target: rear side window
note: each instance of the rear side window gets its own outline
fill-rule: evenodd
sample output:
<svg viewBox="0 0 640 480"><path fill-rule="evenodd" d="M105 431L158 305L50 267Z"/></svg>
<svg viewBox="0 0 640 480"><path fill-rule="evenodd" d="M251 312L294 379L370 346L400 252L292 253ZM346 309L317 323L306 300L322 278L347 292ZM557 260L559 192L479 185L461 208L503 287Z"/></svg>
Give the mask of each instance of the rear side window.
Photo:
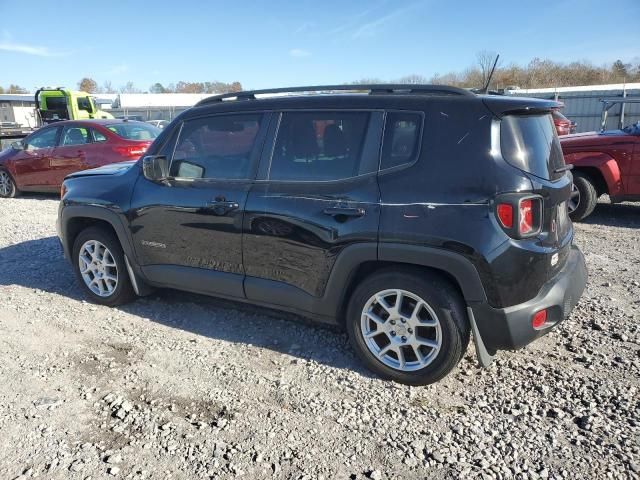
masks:
<svg viewBox="0 0 640 480"><path fill-rule="evenodd" d="M64 126L62 133L62 139L60 143L61 146L81 145L86 144L91 142L88 129L84 127Z"/></svg>
<svg viewBox="0 0 640 480"><path fill-rule="evenodd" d="M422 115L418 113L390 112L387 115L380 168L382 170L413 162L417 158L419 151L422 123Z"/></svg>
<svg viewBox="0 0 640 480"><path fill-rule="evenodd" d="M260 129L263 114L235 114L233 115L222 115L189 120L184 122L175 148L170 169L170 176L180 178L248 179L251 171L252 155L255 145L255 140Z"/></svg>
<svg viewBox="0 0 640 480"><path fill-rule="evenodd" d="M273 180L302 181L324 181L344 179L359 175L361 163L370 115L368 112L286 112L282 115L271 163L269 178Z"/></svg>
<svg viewBox="0 0 640 480"><path fill-rule="evenodd" d="M155 139L160 134L161 130L149 124L133 122L130 123L126 122L121 123L106 125L108 129L123 139L131 140L150 141Z"/></svg>
<svg viewBox="0 0 640 480"><path fill-rule="evenodd" d="M93 138L95 142L105 142L107 141L107 137L102 133L99 131L95 129L91 129L91 130L93 134Z"/></svg>
<svg viewBox="0 0 640 480"><path fill-rule="evenodd" d="M527 116L513 115L505 116L501 121L501 148L504 159L513 166L543 179L552 180L560 177L562 172L556 173L554 172L565 165L561 147L551 115L547 114L544 115L533 115Z"/></svg>

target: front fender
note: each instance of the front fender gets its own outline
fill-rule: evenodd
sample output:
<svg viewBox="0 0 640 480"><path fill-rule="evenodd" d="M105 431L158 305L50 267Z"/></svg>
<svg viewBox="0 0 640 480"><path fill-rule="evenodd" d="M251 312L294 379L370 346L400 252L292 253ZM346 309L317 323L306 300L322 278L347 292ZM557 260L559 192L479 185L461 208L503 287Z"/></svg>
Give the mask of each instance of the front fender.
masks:
<svg viewBox="0 0 640 480"><path fill-rule="evenodd" d="M621 195L624 193L620 170L617 161L611 156L602 152L576 152L578 153L565 154L565 162L572 164L578 170L583 167L595 168L599 170L607 186L608 194L613 197Z"/></svg>

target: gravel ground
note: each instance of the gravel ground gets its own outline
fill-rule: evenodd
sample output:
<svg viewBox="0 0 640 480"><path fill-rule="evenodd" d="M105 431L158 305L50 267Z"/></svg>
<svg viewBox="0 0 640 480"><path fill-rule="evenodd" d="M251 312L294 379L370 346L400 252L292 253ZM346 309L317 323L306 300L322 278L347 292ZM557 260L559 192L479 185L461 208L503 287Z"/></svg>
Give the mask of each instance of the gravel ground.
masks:
<svg viewBox="0 0 640 480"><path fill-rule="evenodd" d="M281 314L173 291L163 291L116 310L84 302L55 237L56 199L34 196L0 202L0 479L39 477L48 479L145 478L429 479L466 478L640 478L640 204L600 205L587 223L576 225L576 241L585 253L590 273L589 288L568 322L546 337L518 352L501 352L489 370L477 368L472 346L455 372L439 383L425 388L407 387L379 380L364 370L355 358L343 333L287 318Z"/></svg>

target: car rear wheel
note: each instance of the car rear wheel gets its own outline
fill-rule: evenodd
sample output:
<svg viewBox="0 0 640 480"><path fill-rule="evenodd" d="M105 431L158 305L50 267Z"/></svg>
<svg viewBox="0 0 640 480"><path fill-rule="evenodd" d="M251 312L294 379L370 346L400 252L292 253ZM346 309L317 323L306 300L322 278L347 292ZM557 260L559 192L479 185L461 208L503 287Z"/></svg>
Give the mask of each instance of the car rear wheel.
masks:
<svg viewBox="0 0 640 480"><path fill-rule="evenodd" d="M595 187L590 178L586 175L580 172L573 173L573 181L571 197L568 203L568 209L570 217L573 221L581 221L593 212L597 203L598 195Z"/></svg>
<svg viewBox="0 0 640 480"><path fill-rule="evenodd" d="M452 370L463 356L469 342L470 332L463 302L455 287L437 275L409 270L387 270L368 278L356 288L350 301L347 313L347 328L350 340L356 352L368 368L384 378L411 385L426 385L440 380Z"/></svg>
<svg viewBox="0 0 640 480"><path fill-rule="evenodd" d="M13 179L9 173L4 170L0 170L0 197L8 198L12 198L16 196L19 192Z"/></svg>
<svg viewBox="0 0 640 480"><path fill-rule="evenodd" d="M124 258L124 253L116 236L107 230L99 227L91 227L82 231L75 240L73 251L73 263L76 276L86 295L95 303L111 306L127 303L135 297L135 293L132 287Z"/></svg>

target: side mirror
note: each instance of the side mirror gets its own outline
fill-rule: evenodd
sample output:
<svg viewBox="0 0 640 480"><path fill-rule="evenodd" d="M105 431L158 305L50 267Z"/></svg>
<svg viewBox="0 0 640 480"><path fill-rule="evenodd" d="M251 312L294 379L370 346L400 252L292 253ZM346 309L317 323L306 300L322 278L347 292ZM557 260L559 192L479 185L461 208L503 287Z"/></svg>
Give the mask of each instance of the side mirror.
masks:
<svg viewBox="0 0 640 480"><path fill-rule="evenodd" d="M142 160L142 164L143 174L146 179L156 182L162 181L167 179L169 175L169 164L167 158L164 156L145 156Z"/></svg>
<svg viewBox="0 0 640 480"><path fill-rule="evenodd" d="M24 150L25 148L25 146L23 142L21 141L11 142L11 147L15 150Z"/></svg>

